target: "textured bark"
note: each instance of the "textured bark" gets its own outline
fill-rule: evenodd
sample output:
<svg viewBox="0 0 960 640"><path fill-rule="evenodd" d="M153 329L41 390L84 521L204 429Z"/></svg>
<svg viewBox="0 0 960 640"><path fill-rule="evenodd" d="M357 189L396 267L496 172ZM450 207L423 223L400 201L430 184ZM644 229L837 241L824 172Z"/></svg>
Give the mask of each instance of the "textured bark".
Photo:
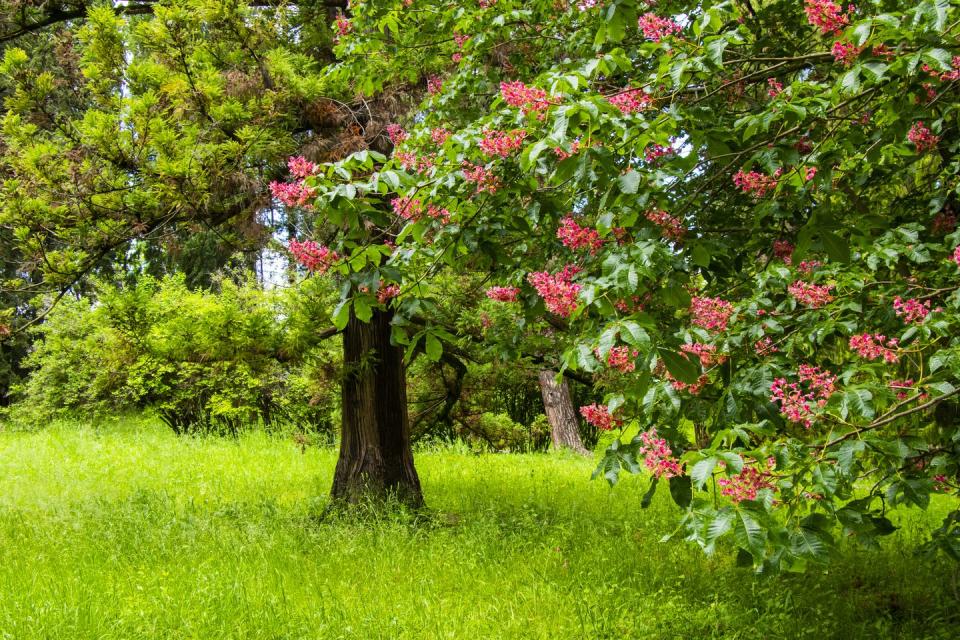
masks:
<svg viewBox="0 0 960 640"><path fill-rule="evenodd" d="M345 374L342 384L342 408L343 418L340 450L331 493L334 500L350 503L372 500L377 501L393 497L413 507L422 507L423 501L419 479L414 466L410 440L410 429L407 407L405 372L402 349L390 344L392 312L375 310L370 323L360 322L352 315L344 331L343 340Z"/></svg>
<svg viewBox="0 0 960 640"><path fill-rule="evenodd" d="M551 430L551 438L554 448L567 448L584 455L590 454L583 444L579 434L577 414L575 412L566 380L558 384L556 380L557 372L550 370L541 370L539 374L539 381L546 414Z"/></svg>

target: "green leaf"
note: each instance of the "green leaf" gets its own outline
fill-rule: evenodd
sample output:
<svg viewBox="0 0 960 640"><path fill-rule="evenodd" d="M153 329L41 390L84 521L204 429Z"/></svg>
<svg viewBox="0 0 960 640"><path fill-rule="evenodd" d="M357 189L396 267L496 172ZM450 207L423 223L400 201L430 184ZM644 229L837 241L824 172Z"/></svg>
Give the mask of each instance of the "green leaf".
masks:
<svg viewBox="0 0 960 640"><path fill-rule="evenodd" d="M696 488L702 489L707 481L710 479L719 460L714 456L710 456L699 461L693 466L690 472L690 476Z"/></svg>
<svg viewBox="0 0 960 640"><path fill-rule="evenodd" d="M334 309L331 315L332 321L336 329L343 330L346 326L349 320L351 300L347 299L348 300L342 300Z"/></svg>
<svg viewBox="0 0 960 640"><path fill-rule="evenodd" d="M361 322L369 322L372 318L372 310L366 299L362 297L358 297L354 299L353 305L356 316Z"/></svg>
<svg viewBox="0 0 960 640"><path fill-rule="evenodd" d="M820 234L821 240L828 255L832 261L840 263L846 263L850 261L850 244L832 232L824 230Z"/></svg>
<svg viewBox="0 0 960 640"><path fill-rule="evenodd" d="M433 333L426 334L425 351L428 358L429 359L434 362L439 361L443 351L442 343Z"/></svg>
<svg viewBox="0 0 960 640"><path fill-rule="evenodd" d="M659 479L658 477L654 477L651 481L650 487L649 488L642 497L640 505L642 509L648 508L651 504L657 488Z"/></svg>
<svg viewBox="0 0 960 640"><path fill-rule="evenodd" d="M675 503L682 508L686 508L691 504L692 498L692 491L691 480L689 476L676 476L669 479L669 486L671 495Z"/></svg>
<svg viewBox="0 0 960 640"><path fill-rule="evenodd" d="M636 194L640 184L640 176L639 172L633 169L629 169L628 171L620 175L618 179L618 182L621 192L625 194Z"/></svg>
<svg viewBox="0 0 960 640"><path fill-rule="evenodd" d="M670 374L676 379L687 384L693 384L697 382L700 372L698 365L680 354L664 348L658 348L658 352Z"/></svg>

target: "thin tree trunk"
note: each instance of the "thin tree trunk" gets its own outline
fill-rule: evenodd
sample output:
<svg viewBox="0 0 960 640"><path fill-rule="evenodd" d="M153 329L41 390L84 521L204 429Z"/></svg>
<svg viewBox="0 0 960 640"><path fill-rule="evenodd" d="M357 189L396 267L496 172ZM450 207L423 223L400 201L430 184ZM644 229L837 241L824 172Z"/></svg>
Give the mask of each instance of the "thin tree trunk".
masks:
<svg viewBox="0 0 960 640"><path fill-rule="evenodd" d="M414 466L410 440L410 429L407 407L405 372L402 348L390 344L392 312L376 310L369 324L359 321L352 313L343 335L345 376L342 385L342 408L343 418L339 458L336 466L331 494L335 501L354 503L369 500L379 501L391 496L413 507L422 507L423 500L419 479Z"/></svg>
<svg viewBox="0 0 960 640"><path fill-rule="evenodd" d="M545 410L551 430L551 438L554 448L567 448L584 455L590 455L589 451L585 448L580 437L579 432L577 415L573 406L568 385L565 379L559 385L556 381L557 372L547 369L539 371L539 382L543 399Z"/></svg>

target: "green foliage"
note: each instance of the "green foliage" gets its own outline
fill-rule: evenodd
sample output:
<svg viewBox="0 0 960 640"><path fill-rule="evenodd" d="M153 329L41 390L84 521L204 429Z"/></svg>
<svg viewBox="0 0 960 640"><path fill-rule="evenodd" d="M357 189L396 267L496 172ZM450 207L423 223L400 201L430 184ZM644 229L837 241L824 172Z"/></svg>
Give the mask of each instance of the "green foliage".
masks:
<svg viewBox="0 0 960 640"><path fill-rule="evenodd" d="M302 316L316 307L305 298L329 294L329 289L288 294L264 290L248 280L218 279L216 291L190 290L181 276L156 280L144 276L133 287L117 288L100 285L96 304L82 298L62 303L36 331L39 339L26 364L34 370L21 391L23 398L13 414L22 422L41 423L46 415L64 413L100 414L151 408L177 433L200 431L234 432L249 426L294 426L307 431L333 431L333 408L338 394L336 345L325 345L303 334L305 324L313 325L319 318Z"/></svg>

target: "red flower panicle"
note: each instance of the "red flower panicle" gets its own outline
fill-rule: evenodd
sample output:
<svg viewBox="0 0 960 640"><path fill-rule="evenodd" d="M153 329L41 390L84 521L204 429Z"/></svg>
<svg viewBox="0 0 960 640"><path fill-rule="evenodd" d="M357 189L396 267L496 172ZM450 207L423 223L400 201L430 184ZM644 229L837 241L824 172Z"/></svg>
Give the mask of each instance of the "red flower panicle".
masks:
<svg viewBox="0 0 960 640"><path fill-rule="evenodd" d="M580 270L569 264L560 272L553 274L546 272L535 272L528 274L527 279L543 299L546 307L550 312L563 317L567 317L577 309L578 305L577 300L581 285L571 282L573 276Z"/></svg>
<svg viewBox="0 0 960 640"><path fill-rule="evenodd" d="M660 42L663 38L682 32L682 27L672 19L659 17L655 13L649 12L638 18L638 25L645 38L654 42Z"/></svg>
<svg viewBox="0 0 960 640"><path fill-rule="evenodd" d="M728 321L733 312L733 304L718 298L700 297L693 297L691 303L690 310L693 324L711 331L726 331Z"/></svg>
<svg viewBox="0 0 960 640"><path fill-rule="evenodd" d="M899 296L895 296L893 303L893 307L897 316L902 318L907 323L922 323L931 311L931 306L929 301L922 302L917 299L912 299L904 300Z"/></svg>
<svg viewBox="0 0 960 640"><path fill-rule="evenodd" d="M874 360L881 358L887 363L898 363L899 357L895 350L898 346L898 339L894 338L887 339L885 335L864 333L864 334L851 336L849 343L850 348L856 352L862 357L868 360Z"/></svg>
<svg viewBox="0 0 960 640"><path fill-rule="evenodd" d="M619 109L623 114L630 114L639 112L644 110L650 105L652 98L641 89L627 89L609 97L608 102Z"/></svg>
<svg viewBox="0 0 960 640"><path fill-rule="evenodd" d="M591 254L595 255L604 243L598 232L593 228L580 226L570 215L562 219L556 233L557 238L560 239L563 245L571 250L588 249Z"/></svg>
<svg viewBox="0 0 960 640"><path fill-rule="evenodd" d="M740 473L729 477L722 477L717 479L717 483L721 490L721 495L729 497L735 504L747 500L752 501L757 499L759 491L765 489L777 490L772 481L772 475L767 471L762 471L754 464L747 463L742 469Z"/></svg>
<svg viewBox="0 0 960 640"><path fill-rule="evenodd" d="M512 302L516 301L520 292L520 288L514 287L497 286L489 288L486 292L486 295L489 299L500 302Z"/></svg>
<svg viewBox="0 0 960 640"><path fill-rule="evenodd" d="M312 272L325 273L339 258L336 252L311 240L306 240L302 242L293 239L288 243L288 248L296 261Z"/></svg>
<svg viewBox="0 0 960 640"><path fill-rule="evenodd" d="M546 112L553 103L544 90L529 86L520 81L504 82L500 83L501 96L508 105L519 109L525 114Z"/></svg>
<svg viewBox="0 0 960 640"><path fill-rule="evenodd" d="M661 210L650 210L644 215L648 220L659 227L663 236L668 239L674 241L679 241L685 236L685 230L681 221L677 218Z"/></svg>
<svg viewBox="0 0 960 640"><path fill-rule="evenodd" d="M926 127L922 121L919 121L912 126L907 135L908 140L916 146L918 152L923 153L931 150L935 148L939 142L940 138L932 134L929 128Z"/></svg>
<svg viewBox="0 0 960 640"><path fill-rule="evenodd" d="M595 404L580 407L580 413L587 422L598 429L605 431L611 430L614 426L618 426L623 422L611 416L606 406Z"/></svg>
<svg viewBox="0 0 960 640"><path fill-rule="evenodd" d="M800 303L810 308L816 309L824 306L832 301L834 297L829 293L833 289L833 285L817 285L799 280L797 280L788 287L788 292Z"/></svg>
<svg viewBox="0 0 960 640"><path fill-rule="evenodd" d="M664 439L658 437L657 430L654 428L640 434L641 445L637 453L643 457L645 466L656 478L669 478L683 475L683 470L677 458L673 456L672 450Z"/></svg>
<svg viewBox="0 0 960 640"><path fill-rule="evenodd" d="M733 177L733 181L736 187L740 189L743 193L751 194L756 198L762 198L775 189L782 171L779 168L772 177L756 171L744 172L741 168Z"/></svg>
<svg viewBox="0 0 960 640"><path fill-rule="evenodd" d="M804 9L810 24L820 29L821 33L825 35L831 33L835 33L843 29L849 22L849 18L842 8L839 4L830 0L805 0L805 5Z"/></svg>
<svg viewBox="0 0 960 640"><path fill-rule="evenodd" d="M819 367L803 364L798 369L798 376L799 382L788 382L783 378L776 379L771 386L771 401L780 403L782 415L789 421L800 424L809 429L816 416L816 408L822 408L835 390L836 376L827 371L822 371Z"/></svg>
<svg viewBox="0 0 960 640"><path fill-rule="evenodd" d="M526 136L526 132L522 130L515 130L510 132L506 132L497 130L485 130L479 145L482 151L489 156L509 157L515 151L520 148Z"/></svg>

